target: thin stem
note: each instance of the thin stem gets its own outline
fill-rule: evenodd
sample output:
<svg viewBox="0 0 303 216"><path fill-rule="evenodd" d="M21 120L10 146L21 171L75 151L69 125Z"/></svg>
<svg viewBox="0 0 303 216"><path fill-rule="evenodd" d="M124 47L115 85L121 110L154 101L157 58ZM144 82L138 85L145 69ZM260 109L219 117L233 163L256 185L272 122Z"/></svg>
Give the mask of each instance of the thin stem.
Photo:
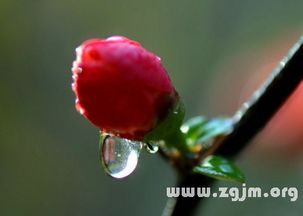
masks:
<svg viewBox="0 0 303 216"><path fill-rule="evenodd" d="M252 97L248 102L244 103L241 109L234 115L234 130L221 142L209 151L212 153L232 158L238 155L241 151L256 134L262 129L294 91L302 80L303 76L303 36L294 46L289 53L281 62L277 68L272 73L262 86ZM190 216L194 214L201 199L196 196L192 198L184 198L180 195L176 201L174 209L171 215L174 216L185 215ZM211 185L214 181L214 180L204 176L193 174L194 175L185 176L179 186L180 187L206 187Z"/></svg>

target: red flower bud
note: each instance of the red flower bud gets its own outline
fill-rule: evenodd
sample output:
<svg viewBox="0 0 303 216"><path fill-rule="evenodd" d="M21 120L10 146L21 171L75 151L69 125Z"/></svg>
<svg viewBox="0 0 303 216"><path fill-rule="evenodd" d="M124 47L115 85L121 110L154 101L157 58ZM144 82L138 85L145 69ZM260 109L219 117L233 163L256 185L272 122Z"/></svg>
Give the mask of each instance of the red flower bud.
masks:
<svg viewBox="0 0 303 216"><path fill-rule="evenodd" d="M72 70L74 83L72 84L73 90L76 95L76 109L102 131L112 133L122 137L140 140L163 120L178 100L178 96L165 70L160 61L160 58L143 48L139 43L120 36L115 36L107 39L96 39L85 41L81 46L76 49L77 59L74 61Z"/></svg>

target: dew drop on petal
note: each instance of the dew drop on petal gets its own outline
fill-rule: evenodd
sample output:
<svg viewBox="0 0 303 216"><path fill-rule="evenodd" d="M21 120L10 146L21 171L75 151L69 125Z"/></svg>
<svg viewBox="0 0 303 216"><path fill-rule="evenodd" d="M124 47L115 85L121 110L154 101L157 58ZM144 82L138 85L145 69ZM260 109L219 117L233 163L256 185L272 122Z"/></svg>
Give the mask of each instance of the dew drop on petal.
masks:
<svg viewBox="0 0 303 216"><path fill-rule="evenodd" d="M81 106L79 102L79 101L78 97L75 101L76 110L82 115L84 115L85 111Z"/></svg>
<svg viewBox="0 0 303 216"><path fill-rule="evenodd" d="M73 80L76 80L78 77L79 76L75 73L74 72L72 76Z"/></svg>
<svg viewBox="0 0 303 216"><path fill-rule="evenodd" d="M118 41L125 40L125 38L120 36L112 36L108 38L107 37L106 41Z"/></svg>
<svg viewBox="0 0 303 216"><path fill-rule="evenodd" d="M107 134L101 134L100 146L99 151L99 158L105 170L111 177L118 178L122 178L126 177L132 173L135 169L137 165L139 156L142 148L143 147L143 143L122 138L116 136L112 136Z"/></svg>
<svg viewBox="0 0 303 216"><path fill-rule="evenodd" d="M75 83L72 83L71 86L72 90L75 91L76 91Z"/></svg>

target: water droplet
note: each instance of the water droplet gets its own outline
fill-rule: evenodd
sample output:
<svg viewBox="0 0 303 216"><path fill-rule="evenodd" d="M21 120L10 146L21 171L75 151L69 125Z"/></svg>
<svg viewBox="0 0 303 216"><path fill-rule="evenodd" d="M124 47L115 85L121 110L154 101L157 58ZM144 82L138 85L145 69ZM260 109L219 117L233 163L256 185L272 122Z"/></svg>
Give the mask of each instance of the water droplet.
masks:
<svg viewBox="0 0 303 216"><path fill-rule="evenodd" d="M72 83L71 86L72 90L75 91L76 90L75 83Z"/></svg>
<svg viewBox="0 0 303 216"><path fill-rule="evenodd" d="M125 38L120 36L112 36L108 38L107 37L106 41L121 41L125 40Z"/></svg>
<svg viewBox="0 0 303 216"><path fill-rule="evenodd" d="M80 67L79 66L79 62L78 61L74 61L73 64L72 68L71 69L74 74L78 74L82 72L82 68Z"/></svg>
<svg viewBox="0 0 303 216"><path fill-rule="evenodd" d="M78 97L75 101L76 110L82 115L84 115L85 111L82 107L79 102L79 101Z"/></svg>
<svg viewBox="0 0 303 216"><path fill-rule="evenodd" d="M76 80L78 77L79 76L75 73L74 72L72 76L73 80Z"/></svg>
<svg viewBox="0 0 303 216"><path fill-rule="evenodd" d="M107 134L101 134L100 146L99 151L99 158L106 172L111 176L115 178L123 178L131 174L135 169L137 165L140 153L143 146L143 142L134 141Z"/></svg>
<svg viewBox="0 0 303 216"><path fill-rule="evenodd" d="M80 67L77 68L77 73L82 73L83 69Z"/></svg>
<svg viewBox="0 0 303 216"><path fill-rule="evenodd" d="M159 147L157 143L155 142L151 142L153 141L146 143L145 142L145 147L148 152L151 153L156 153L158 151Z"/></svg>

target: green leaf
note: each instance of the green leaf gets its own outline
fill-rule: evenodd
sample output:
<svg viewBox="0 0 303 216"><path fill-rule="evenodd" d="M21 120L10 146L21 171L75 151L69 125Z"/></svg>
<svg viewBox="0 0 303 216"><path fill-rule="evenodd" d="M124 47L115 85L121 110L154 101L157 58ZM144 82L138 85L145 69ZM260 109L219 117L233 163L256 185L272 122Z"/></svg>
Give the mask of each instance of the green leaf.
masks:
<svg viewBox="0 0 303 216"><path fill-rule="evenodd" d="M203 132L199 135L197 139L197 143L202 143L206 141L219 135L226 135L230 133L232 131L233 127L233 122L231 118L216 118L209 120L203 127Z"/></svg>
<svg viewBox="0 0 303 216"><path fill-rule="evenodd" d="M192 146L196 144L196 141L198 137L202 134L204 129L203 128L206 123L207 123L207 119L205 117L201 116L197 116L197 117L192 118L187 121L181 126L181 130L185 135L186 141L189 146Z"/></svg>
<svg viewBox="0 0 303 216"><path fill-rule="evenodd" d="M245 182L245 178L244 174L240 171L240 169L235 166L232 162L222 157L218 156L210 155L203 160L201 164L193 168L193 171L196 173L202 174L216 179L229 181L238 182L242 183Z"/></svg>
<svg viewBox="0 0 303 216"><path fill-rule="evenodd" d="M233 123L231 118L223 118L225 117L216 118L208 120L204 117L203 116L200 116L190 119L181 126L181 130L183 133L185 137L187 145L191 148L198 144L202 145L202 147L208 147L209 144L210 146L210 140L212 145L213 139L221 135L226 135L230 133L232 131L233 127Z"/></svg>

